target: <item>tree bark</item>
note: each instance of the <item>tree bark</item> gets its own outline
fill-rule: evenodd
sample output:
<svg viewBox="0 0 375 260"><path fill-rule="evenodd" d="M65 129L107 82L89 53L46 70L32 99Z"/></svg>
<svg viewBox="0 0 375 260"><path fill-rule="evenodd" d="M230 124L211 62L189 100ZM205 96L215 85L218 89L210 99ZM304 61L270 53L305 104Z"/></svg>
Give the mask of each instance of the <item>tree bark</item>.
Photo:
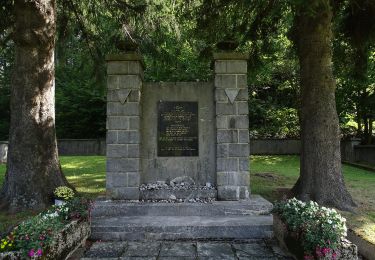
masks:
<svg viewBox="0 0 375 260"><path fill-rule="evenodd" d="M372 135L373 131L373 119L371 118L369 118L369 134L370 132L368 139L368 144L372 145L370 144L372 144L372 139L373 139Z"/></svg>
<svg viewBox="0 0 375 260"><path fill-rule="evenodd" d="M361 137L362 135L362 125L361 120L362 120L359 110L360 109L359 106L360 106L358 101L356 105L356 112L357 128L357 137Z"/></svg>
<svg viewBox="0 0 375 260"><path fill-rule="evenodd" d="M372 143L370 142L369 144L369 142L371 135L370 131L369 130L369 120L367 116L364 116L363 119L364 123L364 127L363 142L364 145L368 145Z"/></svg>
<svg viewBox="0 0 375 260"><path fill-rule="evenodd" d="M1 206L7 208L12 212L16 212L28 209L40 210L51 204L54 189L58 186L67 185L67 181L62 173L58 157L55 129L55 111L54 96L55 90L54 57L56 22L55 0L16 0L14 9L15 13L15 30L14 34L15 50L15 62L11 85L11 113L9 147L6 176L1 192Z"/></svg>
<svg viewBox="0 0 375 260"><path fill-rule="evenodd" d="M293 189L294 194L300 199L306 201L313 200L320 204L345 210L351 210L355 205L350 193L346 189L342 173L340 146L340 132L335 100L335 91L336 85L332 70L332 52L331 48L332 30L332 11L329 0L310 0L300 5L295 16L294 27L294 42L297 48L300 66L301 104L301 159L300 177Z"/></svg>

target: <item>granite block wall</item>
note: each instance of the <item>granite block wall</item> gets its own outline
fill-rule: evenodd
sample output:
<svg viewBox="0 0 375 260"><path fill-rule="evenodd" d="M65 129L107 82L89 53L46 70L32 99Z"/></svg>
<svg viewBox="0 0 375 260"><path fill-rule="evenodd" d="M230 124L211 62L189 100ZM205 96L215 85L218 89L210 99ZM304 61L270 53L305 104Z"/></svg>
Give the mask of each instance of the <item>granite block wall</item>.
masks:
<svg viewBox="0 0 375 260"><path fill-rule="evenodd" d="M248 100L247 75L247 56L236 53L218 53L214 55L215 63L215 77L214 81L215 89L216 125L217 132L216 141L217 156L216 163L218 194L218 199L223 200L234 200L245 199L249 197L249 153L250 151L249 140Z"/></svg>
<svg viewBox="0 0 375 260"><path fill-rule="evenodd" d="M141 143L140 122L142 113L141 108L141 91L143 83L143 65L141 55L134 53L109 56L107 59L108 88L107 97L107 146L106 152L107 156L106 175L106 181L107 197L114 199L139 200L140 171Z"/></svg>

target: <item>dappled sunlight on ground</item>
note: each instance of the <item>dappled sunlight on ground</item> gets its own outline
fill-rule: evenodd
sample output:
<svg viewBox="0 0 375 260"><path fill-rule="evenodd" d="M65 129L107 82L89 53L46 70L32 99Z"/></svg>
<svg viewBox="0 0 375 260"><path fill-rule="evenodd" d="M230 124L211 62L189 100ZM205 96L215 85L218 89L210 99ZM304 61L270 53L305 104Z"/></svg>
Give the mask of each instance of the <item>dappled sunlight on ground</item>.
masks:
<svg viewBox="0 0 375 260"><path fill-rule="evenodd" d="M299 175L299 157L291 155L289 156L251 156L250 162L251 178L251 193L255 194L259 194L271 201L280 200L295 183ZM355 213L342 212L347 219L348 226L353 229L360 235L371 242L375 243L375 172L366 171L355 167L344 165L343 169L345 181L348 188L358 206ZM63 171L69 182L85 197L94 198L99 195L105 194L105 156L63 156L60 158ZM0 165L0 186L4 180L5 170L5 165ZM0 215L0 222L4 222L10 216Z"/></svg>
<svg viewBox="0 0 375 260"><path fill-rule="evenodd" d="M271 156L260 156L252 157L253 160L256 161L262 162L263 164L270 165L274 165L284 161L287 161L287 158L283 158L279 156L273 156L269 155Z"/></svg>
<svg viewBox="0 0 375 260"><path fill-rule="evenodd" d="M347 223L350 228L355 231L356 234L362 237L373 244L375 244L375 218L374 213L375 212L371 211L362 210L360 206L356 211L355 213L345 212L341 212L342 215L347 219Z"/></svg>
<svg viewBox="0 0 375 260"><path fill-rule="evenodd" d="M93 198L100 194L105 194L105 156L62 156L61 161L62 168L67 179L77 190L80 193L84 196L88 197Z"/></svg>
<svg viewBox="0 0 375 260"><path fill-rule="evenodd" d="M251 156L250 162L251 178L251 192L259 194L271 201L279 200L287 193L288 189L292 188L299 176L299 156ZM355 213L343 212L343 214L347 219L348 226L354 230L358 234L375 244L375 172L366 171L355 167L344 165L343 168L345 182L349 190L358 206ZM278 177L272 177L274 175Z"/></svg>

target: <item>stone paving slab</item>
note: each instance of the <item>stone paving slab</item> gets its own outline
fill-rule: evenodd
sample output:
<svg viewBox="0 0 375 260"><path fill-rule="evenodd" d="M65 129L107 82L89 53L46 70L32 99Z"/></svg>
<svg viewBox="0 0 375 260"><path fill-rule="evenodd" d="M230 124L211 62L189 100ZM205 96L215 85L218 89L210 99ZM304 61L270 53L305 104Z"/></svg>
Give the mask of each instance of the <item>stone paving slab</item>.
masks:
<svg viewBox="0 0 375 260"><path fill-rule="evenodd" d="M272 257L274 252L273 252L268 248L264 242L259 242L261 243L254 243L250 244L246 243L240 244L235 244L233 245L236 251L238 257L247 257L251 256L254 257L258 256L265 257Z"/></svg>
<svg viewBox="0 0 375 260"><path fill-rule="evenodd" d="M161 246L161 242L155 242L149 241L151 242L136 242L128 243L128 245L127 249L122 256L125 257L157 257L159 254Z"/></svg>
<svg viewBox="0 0 375 260"><path fill-rule="evenodd" d="M220 260L223 259L234 259L235 256L232 248L231 244L227 243L203 243L199 242L198 244L197 242L197 247L198 255L199 259L203 259L212 258Z"/></svg>
<svg viewBox="0 0 375 260"><path fill-rule="evenodd" d="M126 249L127 245L127 242L97 242L92 245L92 246L89 251L85 254L85 257L92 258L116 258L120 256Z"/></svg>
<svg viewBox="0 0 375 260"><path fill-rule="evenodd" d="M91 248L87 251L83 260L105 259L108 260L116 259L127 260L213 260L243 260L247 259L256 260L286 260L290 259L277 245L273 240L241 240L239 241L188 241L182 242L178 241L142 241L120 242L97 242L93 244Z"/></svg>
<svg viewBox="0 0 375 260"><path fill-rule="evenodd" d="M159 256L162 257L190 257L195 258L196 256L196 243L184 242L164 242L162 245Z"/></svg>

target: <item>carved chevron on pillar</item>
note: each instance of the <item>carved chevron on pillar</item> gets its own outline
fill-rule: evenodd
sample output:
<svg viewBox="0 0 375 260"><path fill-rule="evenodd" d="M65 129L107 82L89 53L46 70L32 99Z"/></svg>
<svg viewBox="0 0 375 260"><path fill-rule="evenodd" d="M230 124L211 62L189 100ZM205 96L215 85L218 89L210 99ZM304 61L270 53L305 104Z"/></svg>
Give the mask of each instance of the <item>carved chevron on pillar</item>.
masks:
<svg viewBox="0 0 375 260"><path fill-rule="evenodd" d="M227 96L229 99L230 103L232 103L233 104L239 92L239 89L225 89L225 92Z"/></svg>
<svg viewBox="0 0 375 260"><path fill-rule="evenodd" d="M129 95L131 90L129 89L118 89L117 91L117 95L119 99L119 101L123 104L125 103Z"/></svg>

